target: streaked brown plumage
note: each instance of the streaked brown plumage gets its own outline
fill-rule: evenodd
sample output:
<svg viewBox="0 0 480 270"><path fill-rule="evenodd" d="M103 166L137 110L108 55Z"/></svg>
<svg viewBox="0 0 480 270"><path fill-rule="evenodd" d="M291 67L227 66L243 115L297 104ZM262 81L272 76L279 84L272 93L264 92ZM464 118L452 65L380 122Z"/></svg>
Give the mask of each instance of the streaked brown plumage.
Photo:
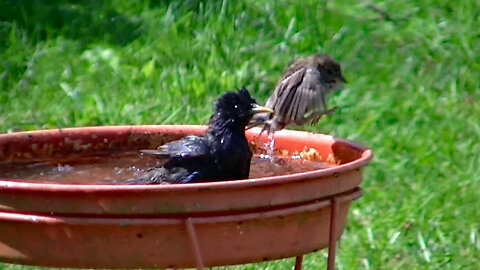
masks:
<svg viewBox="0 0 480 270"><path fill-rule="evenodd" d="M250 123L250 126L264 125L264 129L270 133L282 129L287 125L295 124L300 125L310 122L314 124L318 122L322 115L333 112L335 108L328 109L326 103L326 95L330 92L337 90L346 81L341 72L340 66L338 62L330 56L322 54L316 54L294 61L284 72L281 78L277 84L273 93L268 99L265 106L274 110L275 114L260 114L255 116Z"/></svg>

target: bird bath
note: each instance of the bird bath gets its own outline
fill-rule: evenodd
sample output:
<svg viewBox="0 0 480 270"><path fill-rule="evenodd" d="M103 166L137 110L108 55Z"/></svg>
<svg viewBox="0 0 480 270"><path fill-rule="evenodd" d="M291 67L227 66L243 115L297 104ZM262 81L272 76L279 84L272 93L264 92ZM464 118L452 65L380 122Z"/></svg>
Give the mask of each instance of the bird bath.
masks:
<svg viewBox="0 0 480 270"><path fill-rule="evenodd" d="M370 150L354 143L326 135L297 131L284 130L276 133L275 140L276 149L290 155L313 147L320 160L335 160L338 166L295 174L253 179L207 183L170 185L105 185L37 183L0 178L0 261L14 263L43 266L87 268L174 268L228 265L296 257L296 270L301 268L303 255L329 246L328 269L334 268L336 242L343 232L350 202L360 196L361 170L373 156ZM186 135L203 133L207 127L192 125L164 125L160 126L118 126L73 128L4 134L0 135L0 162L39 161L47 159L73 159L86 156L105 156L126 151L153 148ZM259 128L245 132L250 142L259 134Z"/></svg>

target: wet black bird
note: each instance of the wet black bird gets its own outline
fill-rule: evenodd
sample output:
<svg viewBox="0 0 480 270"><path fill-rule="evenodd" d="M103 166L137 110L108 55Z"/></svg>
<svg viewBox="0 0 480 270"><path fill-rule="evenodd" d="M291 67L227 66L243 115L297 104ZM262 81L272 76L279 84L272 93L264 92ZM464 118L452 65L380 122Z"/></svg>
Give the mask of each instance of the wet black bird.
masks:
<svg viewBox="0 0 480 270"><path fill-rule="evenodd" d="M179 140L162 145L155 150L145 150L141 152L168 159L162 167L152 169L142 176L118 183L131 184L156 184L164 182L175 183L194 183L248 178L252 153L249 147L245 134L245 127L256 113L273 112L272 110L258 105L246 89L243 88L235 92L226 92L216 101L209 123L208 129L202 136L187 136Z"/></svg>
<svg viewBox="0 0 480 270"><path fill-rule="evenodd" d="M342 74L340 65L336 60L329 56L324 54L315 54L295 61L285 70L277 84L272 95L268 99L265 106L274 109L275 113L259 114L254 117L249 125L251 127L253 126L264 125L264 129L270 133L282 129L287 125L295 124L302 125L309 122L313 125L324 115L333 112L335 108L328 109L326 103L326 96L328 93L339 89L346 81Z"/></svg>

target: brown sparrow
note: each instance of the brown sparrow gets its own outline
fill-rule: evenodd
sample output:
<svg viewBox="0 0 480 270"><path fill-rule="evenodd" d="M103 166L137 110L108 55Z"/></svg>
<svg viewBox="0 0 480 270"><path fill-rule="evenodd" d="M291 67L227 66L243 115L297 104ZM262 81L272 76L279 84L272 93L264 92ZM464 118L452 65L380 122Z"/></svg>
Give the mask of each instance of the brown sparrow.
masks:
<svg viewBox="0 0 480 270"><path fill-rule="evenodd" d="M339 63L330 56L322 54L315 54L295 61L284 71L281 78L277 84L273 93L268 99L265 106L274 110L274 113L269 113L257 114L250 122L249 127L264 125L263 130L267 130L270 133L283 129L286 125L302 125L310 121L312 125L318 122L322 115L332 113L336 108L327 109L326 100L327 93L340 89L341 85L347 81L343 77Z"/></svg>

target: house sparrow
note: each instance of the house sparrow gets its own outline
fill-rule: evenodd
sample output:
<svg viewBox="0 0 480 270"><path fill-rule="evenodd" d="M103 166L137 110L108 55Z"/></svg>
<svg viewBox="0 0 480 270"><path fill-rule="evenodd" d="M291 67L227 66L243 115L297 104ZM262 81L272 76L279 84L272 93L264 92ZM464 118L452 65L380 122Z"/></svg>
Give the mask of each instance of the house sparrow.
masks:
<svg viewBox="0 0 480 270"><path fill-rule="evenodd" d="M330 56L322 54L315 54L295 61L284 71L282 76L277 84L273 93L268 99L265 106L274 110L274 113L265 113L254 116L248 127L264 125L263 130L267 130L269 134L282 129L287 125L295 124L300 126L310 121L312 125L318 122L322 115L332 113L336 108L327 109L326 98L327 93L340 89L342 83L346 83L346 79L342 75L340 66L338 62Z"/></svg>
<svg viewBox="0 0 480 270"><path fill-rule="evenodd" d="M245 127L256 113L273 113L272 109L260 106L251 97L247 89L243 88L235 92L226 92L216 101L209 123L208 129L202 136L187 136L179 140L162 145L155 150L144 150L140 152L168 159L162 167L151 169L142 176L122 181L116 181L116 184L158 184L163 182L172 183L192 183L244 179L248 178L252 154L245 135Z"/></svg>

